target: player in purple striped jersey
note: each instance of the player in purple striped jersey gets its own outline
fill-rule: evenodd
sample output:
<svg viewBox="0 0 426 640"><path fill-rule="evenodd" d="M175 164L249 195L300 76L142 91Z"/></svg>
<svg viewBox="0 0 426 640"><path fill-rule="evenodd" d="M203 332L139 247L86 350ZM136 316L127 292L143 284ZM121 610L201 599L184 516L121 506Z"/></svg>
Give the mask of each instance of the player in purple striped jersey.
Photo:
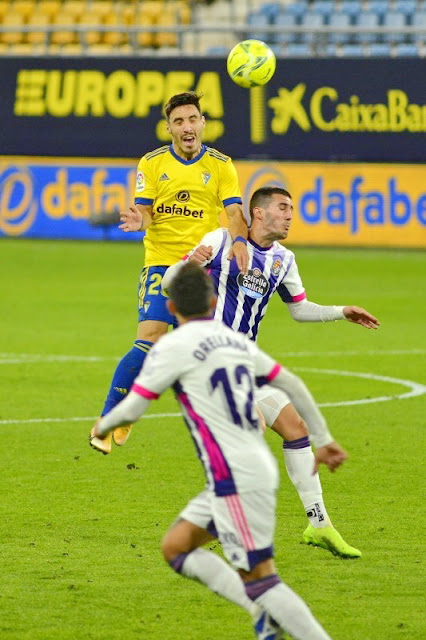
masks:
<svg viewBox="0 0 426 640"><path fill-rule="evenodd" d="M293 208L290 194L286 190L276 187L267 187L256 190L250 201L251 226L247 246L250 260L248 274L242 274L234 260L230 262L226 258L232 239L226 229L220 229L205 235L199 244L179 263L169 268L163 280L165 291L174 276L187 260L206 266L215 284L218 297L215 316L236 331L243 332L255 341L260 321L264 317L270 297L277 291L296 321L329 321L345 319L368 328L376 328L379 324L376 318L362 308L354 306L324 306L308 301L298 270L294 254L277 241L286 239L291 223ZM257 394L258 405L267 424L283 438L284 459L289 476L297 490L310 522L302 537L306 543L325 548L342 557L360 557L361 552L346 543L331 523L324 504L319 476L315 472L319 462L324 462L332 471L343 462L347 456L330 434L325 421L304 383L288 371L288 395L267 386ZM315 457L312 451L309 435L316 448Z"/></svg>
<svg viewBox="0 0 426 640"><path fill-rule="evenodd" d="M282 640L285 631L296 640L330 640L329 636L314 617L305 603L277 575L273 559L273 541L278 470L276 462L265 442L254 407L254 388L268 381L278 389L285 389L285 375L280 366L244 335L234 332L212 317L215 301L213 283L202 268L194 264L186 264L170 286L168 308L178 318L180 328L161 338L151 350L129 394L94 426L95 437L104 438L117 426L134 422L146 411L151 401L169 387L173 387L207 478L206 489L190 501L166 535L162 544L163 555L173 569L182 575L199 581L215 592L247 610L253 616L255 635L260 640ZM224 553L232 567L216 554L201 547L215 537L219 538Z"/></svg>

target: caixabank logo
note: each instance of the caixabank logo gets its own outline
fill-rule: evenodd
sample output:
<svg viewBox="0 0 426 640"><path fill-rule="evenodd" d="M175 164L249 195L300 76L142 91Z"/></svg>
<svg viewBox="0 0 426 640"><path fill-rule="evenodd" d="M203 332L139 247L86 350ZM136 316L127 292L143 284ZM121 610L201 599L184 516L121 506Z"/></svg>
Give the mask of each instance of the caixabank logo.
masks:
<svg viewBox="0 0 426 640"><path fill-rule="evenodd" d="M412 101L406 91L394 87L387 89L377 102L371 103L364 98L361 92L354 91L347 95L334 86L322 86L312 90L303 81L291 88L280 87L276 95L266 101L273 114L270 123L272 134L285 135L293 125L306 132L317 130L327 132L385 133L418 132L426 132L426 103L420 104Z"/></svg>

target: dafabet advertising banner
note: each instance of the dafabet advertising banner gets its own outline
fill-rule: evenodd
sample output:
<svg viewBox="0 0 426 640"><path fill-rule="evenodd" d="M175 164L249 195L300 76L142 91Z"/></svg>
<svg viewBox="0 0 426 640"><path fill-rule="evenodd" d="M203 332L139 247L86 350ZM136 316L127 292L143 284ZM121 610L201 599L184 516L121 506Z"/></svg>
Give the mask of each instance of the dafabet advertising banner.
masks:
<svg viewBox="0 0 426 640"><path fill-rule="evenodd" d="M260 186L271 185L284 186L293 195L294 217L288 241L288 245L426 248L426 167L422 165L338 163L300 163L236 161L246 214L251 193ZM117 212L128 207L133 200L137 160L83 159L11 157L0 162L0 236L54 238L99 239L106 237L116 240L141 240L141 234L124 234L114 225L102 227L92 225L102 219L112 221Z"/></svg>

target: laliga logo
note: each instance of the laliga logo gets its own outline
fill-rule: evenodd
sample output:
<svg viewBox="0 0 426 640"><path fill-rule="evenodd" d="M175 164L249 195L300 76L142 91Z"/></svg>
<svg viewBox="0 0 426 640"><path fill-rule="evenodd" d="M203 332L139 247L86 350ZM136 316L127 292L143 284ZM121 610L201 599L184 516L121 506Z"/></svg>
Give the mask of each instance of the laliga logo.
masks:
<svg viewBox="0 0 426 640"><path fill-rule="evenodd" d="M31 228L36 216L37 210L37 203L34 199L33 178L32 174L28 170L15 168L10 166L5 170L0 169L0 228L6 235L15 236L22 235Z"/></svg>

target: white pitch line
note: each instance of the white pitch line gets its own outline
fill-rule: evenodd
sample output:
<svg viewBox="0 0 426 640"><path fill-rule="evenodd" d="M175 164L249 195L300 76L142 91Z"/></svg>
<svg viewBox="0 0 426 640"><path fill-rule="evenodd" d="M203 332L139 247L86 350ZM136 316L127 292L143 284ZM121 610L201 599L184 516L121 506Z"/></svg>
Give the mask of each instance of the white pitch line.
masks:
<svg viewBox="0 0 426 640"><path fill-rule="evenodd" d="M58 354L47 355L43 354L30 354L0 353L0 364L31 364L43 362L49 363L56 362L95 362L116 361L120 358L116 356L101 357L97 356L62 355ZM280 358L293 357L324 357L359 356L412 355L426 355L426 349L408 349L406 350L372 350L362 351L358 350L346 351L329 351L325 352L311 351L298 351L294 352L288 351L275 355Z"/></svg>
<svg viewBox="0 0 426 640"><path fill-rule="evenodd" d="M10 420L0 420L0 424L21 424L44 423L72 422L88 421L92 422L99 418L99 416L93 416L91 417L83 417L61 418L48 418L30 419L20 420L16 419ZM179 412L180 413L163 413L143 415L142 419L148 419L168 417L179 417L183 415Z"/></svg>
<svg viewBox="0 0 426 640"><path fill-rule="evenodd" d="M321 369L306 367L292 367L293 370L332 375L355 377L386 382L399 385L404 386L410 389L408 392L401 394L362 399L319 404L320 407L331 407L357 405L388 401L396 399L405 399L419 396L426 393L426 385L414 381L369 373L363 373L330 369Z"/></svg>
<svg viewBox="0 0 426 640"><path fill-rule="evenodd" d="M378 402L383 402L398 399L405 399L419 396L426 393L426 386L413 381L368 373L362 373L329 369L323 369L304 367L295 367L294 370L315 373L353 377L382 381L401 385L409 388L408 392L402 394L372 398L336 402L318 403L318 407L334 407L367 404ZM67 422L92 421L96 420L98 416L90 417L54 418L46 418L19 420L18 419L4 420L0 420L0 425L7 424L29 424L34 423ZM178 417L182 414L180 413L167 413L149 414L142 417L146 419L151 419L167 417Z"/></svg>

